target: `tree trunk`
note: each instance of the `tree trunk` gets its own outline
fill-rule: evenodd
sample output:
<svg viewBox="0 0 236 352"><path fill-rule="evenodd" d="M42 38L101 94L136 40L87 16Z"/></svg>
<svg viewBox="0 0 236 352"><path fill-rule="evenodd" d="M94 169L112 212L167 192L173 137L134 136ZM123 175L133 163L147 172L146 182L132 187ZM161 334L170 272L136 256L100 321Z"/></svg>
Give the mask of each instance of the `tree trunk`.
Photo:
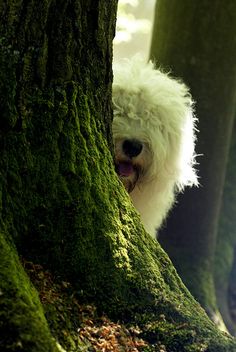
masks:
<svg viewBox="0 0 236 352"><path fill-rule="evenodd" d="M161 66L167 69L171 68L176 76L182 78L190 86L193 97L196 102L196 114L199 119L197 148L199 167L199 179L201 187L189 190L179 198L179 202L169 219L167 229L160 237L161 242L173 261L181 277L194 296L206 308L210 315L216 311L216 305L213 280L213 261L220 206L224 182L226 165L236 101L236 65L235 61L236 49L235 33L236 27L236 1L228 1L223 5L221 1L204 0L200 2L185 0L180 2L176 0L167 1L159 0L156 7L156 15L152 40L151 55Z"/></svg>
<svg viewBox="0 0 236 352"><path fill-rule="evenodd" d="M0 69L1 75L0 86L1 94L0 144L1 236L1 256L0 349L6 351L20 350L29 351L46 351L57 350L56 344L52 339L36 295L18 262L12 242L7 238L12 238L17 246L19 253L29 260L46 265L54 271L72 274L75 267L86 275L83 257L80 264L72 256L76 257L76 245L80 246L82 254L86 241L90 248L89 253L97 248L84 235L90 231L92 238L96 228L91 232L92 223L99 223L96 212L96 204L101 205L101 212L108 208L109 194L105 198L101 189L101 173L105 181L109 174L105 172L112 163L111 157L102 155L107 151L107 143L104 136L111 142L109 127L111 119L111 80L112 40L114 33L117 0L107 6L106 1L74 1L36 1L0 2L1 22L0 26L1 40ZM95 143L99 144L100 152L96 148ZM73 245L74 236L79 237ZM12 255L8 254L11 247ZM56 324L58 317L52 324ZM101 193L98 199L99 188Z"/></svg>
<svg viewBox="0 0 236 352"><path fill-rule="evenodd" d="M235 252L236 242L235 217L236 203L236 190L235 188L236 178L236 124L235 122L231 141L230 152L227 167L226 179L225 181L222 205L221 209L218 233L216 245L215 264L215 283L217 299L220 311L228 329L233 335L236 335L236 320L232 321L232 316L235 317L235 307L231 313L231 308L235 300L235 268L236 258L234 258L236 251ZM229 305L229 300L231 304Z"/></svg>
<svg viewBox="0 0 236 352"><path fill-rule="evenodd" d="M1 84L0 180L1 198L1 231L3 238L0 248L2 261L0 268L1 281L0 313L4 318L0 324L1 349L8 351L49 351L60 349L51 335L68 351L89 350L88 346L80 346L77 332L80 327L77 314L73 311L75 296L84 302L95 302L99 311L105 312L114 318L141 326L145 340L149 343L152 351L160 351L159 345L163 343L168 351L199 351L204 348L210 351L235 351L236 342L228 336L222 335L209 320L179 279L170 261L157 242L145 233L125 191L114 171L113 162L109 149L111 145L110 127L111 117L111 77L112 41L115 23L116 1L99 0L95 1L31 1L14 3L0 1L1 19L1 39L0 71L2 75ZM59 280L70 281L73 286L67 297L56 295L52 287L40 294L50 332L39 303L17 258L13 241L23 259L47 267ZM67 314L62 309L63 301L72 307ZM39 320L40 333L35 333L35 319Z"/></svg>

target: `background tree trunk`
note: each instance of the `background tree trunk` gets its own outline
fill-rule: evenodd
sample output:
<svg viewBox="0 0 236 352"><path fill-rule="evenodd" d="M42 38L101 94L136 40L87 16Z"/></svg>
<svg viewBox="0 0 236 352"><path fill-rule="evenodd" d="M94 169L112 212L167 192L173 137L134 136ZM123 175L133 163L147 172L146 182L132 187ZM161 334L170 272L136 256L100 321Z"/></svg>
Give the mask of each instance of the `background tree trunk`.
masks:
<svg viewBox="0 0 236 352"><path fill-rule="evenodd" d="M0 180L1 200L1 215L0 222L3 238L1 248L5 264L0 266L1 283L0 310L4 317L0 327L0 339L4 350L46 351L59 349L51 335L68 351L83 349L88 351L88 346L81 347L78 338L78 312L74 312L75 296L83 301L96 303L99 311L140 326L144 337L153 351L159 351L162 343L171 351L198 351L203 348L209 351L235 351L236 343L230 336L222 335L210 321L179 279L170 261L157 242L144 232L138 216L132 207L129 198L115 174L110 152L111 92L111 75L112 41L115 25L116 1L89 1L39 1L32 0L15 3L0 2L0 8L2 21L0 25L1 39L0 71L2 75L1 84ZM34 291L29 284L16 256L13 241L23 259L48 267L58 280L71 281L72 287L66 298L61 294L55 294L54 287L49 287L47 293L43 282L44 297L40 294L50 332L42 313L41 307L36 299L34 305ZM39 337L35 336L34 317L39 319L42 330ZM70 308L65 314L62 307L64 301ZM22 287L26 287L26 299L22 295ZM27 314L20 308L23 303ZM27 334L24 328L29 321ZM12 295L12 288L19 294ZM25 306L27 300L33 304ZM35 285L38 281L32 278ZM12 299L16 299L13 306Z"/></svg>
<svg viewBox="0 0 236 352"><path fill-rule="evenodd" d="M229 158L228 160L226 178L224 188L223 199L221 209L218 233L216 245L215 262L215 283L217 299L220 311L228 329L234 336L236 333L235 304L235 274L236 270L232 268L235 267L235 258L236 235L235 222L236 200L236 191L235 187L236 181L236 125L234 121L233 135L232 134Z"/></svg>
<svg viewBox="0 0 236 352"><path fill-rule="evenodd" d="M200 2L185 0L180 2L176 0L167 1L159 0L156 6L156 13L151 50L151 58L156 60L158 64L167 69L171 68L175 76L180 77L190 86L193 97L196 102L196 114L199 119L197 148L199 167L199 175L200 187L186 191L179 199L179 203L168 220L168 227L160 237L161 242L173 261L181 277L194 296L206 309L211 316L216 310L216 305L213 278L213 266L215 245L220 207L233 120L236 100L236 65L235 61L236 49L235 31L236 27L236 1L229 1L222 6L222 1L204 0Z"/></svg>

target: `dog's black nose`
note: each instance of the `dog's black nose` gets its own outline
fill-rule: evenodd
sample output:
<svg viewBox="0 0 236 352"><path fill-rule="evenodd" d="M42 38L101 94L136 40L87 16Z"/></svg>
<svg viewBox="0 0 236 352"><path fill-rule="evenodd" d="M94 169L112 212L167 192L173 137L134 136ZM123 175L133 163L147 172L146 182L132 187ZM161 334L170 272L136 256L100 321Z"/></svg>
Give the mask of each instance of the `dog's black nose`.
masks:
<svg viewBox="0 0 236 352"><path fill-rule="evenodd" d="M125 154L126 155L131 158L138 156L141 152L143 147L142 144L137 140L134 139L130 140L125 140L123 143L122 147Z"/></svg>

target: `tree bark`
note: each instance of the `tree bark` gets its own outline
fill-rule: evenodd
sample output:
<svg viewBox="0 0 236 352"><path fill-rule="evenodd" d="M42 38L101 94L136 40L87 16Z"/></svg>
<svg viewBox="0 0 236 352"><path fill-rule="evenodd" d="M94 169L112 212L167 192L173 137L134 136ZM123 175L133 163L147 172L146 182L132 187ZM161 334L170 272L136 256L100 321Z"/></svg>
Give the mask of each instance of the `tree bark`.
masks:
<svg viewBox="0 0 236 352"><path fill-rule="evenodd" d="M0 2L1 23L0 28L1 39L0 70L1 74L0 87L0 145L1 233L4 237L1 244L1 298L0 307L1 315L0 332L1 350L50 351L58 348L50 333L35 292L29 284L16 256L14 246L7 238L12 238L16 245L19 253L29 260L43 264L58 272L72 273L75 264L83 271L83 259L79 265L71 256L77 251L70 252L68 247L73 247L72 239L74 232L70 233L72 220L77 233L84 237L86 225L88 233L95 216L94 209L99 200L96 196L98 192L98 184L92 184L92 179L100 181L98 171L105 176L102 160L99 166L96 158L103 160L102 152L108 153L107 142L104 137L111 143L111 138L109 129L111 118L111 68L112 52L111 48L114 31L116 11L116 1L111 1L108 7L105 1L75 1L37 1ZM104 161L107 167L112 165L112 159L105 156ZM93 146L99 141L100 152ZM80 220L75 220L76 214L80 214ZM91 110L95 111L90 120ZM81 240L80 249L84 245ZM55 337L54 328L51 332ZM7 255L11 249L12 255ZM91 188L96 189L93 194Z"/></svg>
<svg viewBox="0 0 236 352"><path fill-rule="evenodd" d="M201 351L204 347L208 351L235 351L236 342L228 336L222 335L210 321L182 283L168 258L157 243L145 232L124 188L116 176L110 151L111 145L110 125L111 121L111 83L112 39L114 35L116 8L116 1L99 0L95 1L32 1L0 2L0 8L2 21L0 25L1 39L0 71L2 75L1 84L0 174L1 206L0 226L3 237L1 248L5 264L0 266L1 281L0 311L4 316L4 322L0 324L0 340L5 351L47 351L61 349L55 340L68 351L89 350L88 346L82 346L76 337L79 326L78 317L72 310L66 316L60 307L55 306L55 297L48 304L41 298L49 329L42 314L42 308L39 303L17 258L14 245L23 259L42 265L51 271L59 280L70 281L74 290L66 297L73 307L75 294L82 302L96 303L99 312L105 312L114 318L142 326L143 335L153 351L160 351L159 345L163 343L168 351ZM34 321L38 317L43 330L37 337L34 328ZM33 303L25 308L26 314L19 308L26 299ZM27 285L25 300L20 292ZM12 298L12 286L17 293ZM28 331L26 335L24 327L28 323ZM18 332L12 334L8 326ZM55 296L61 302L66 298Z"/></svg>
<svg viewBox="0 0 236 352"><path fill-rule="evenodd" d="M196 102L196 114L199 119L198 130L199 128L197 146L198 161L200 188L189 190L179 197L178 202L167 223L167 228L160 237L161 242L173 261L181 277L191 292L206 309L210 315L217 311L214 289L213 276L213 270L214 254L220 207L225 175L226 166L236 102L236 66L234 58L236 53L236 43L234 34L236 29L236 5L235 1L229 1L222 6L221 1L204 0L200 2L184 0L180 2L176 0L166 1L158 0L156 7L156 12L151 51L151 58L164 68L173 70L174 75L181 78L190 86L193 97Z"/></svg>

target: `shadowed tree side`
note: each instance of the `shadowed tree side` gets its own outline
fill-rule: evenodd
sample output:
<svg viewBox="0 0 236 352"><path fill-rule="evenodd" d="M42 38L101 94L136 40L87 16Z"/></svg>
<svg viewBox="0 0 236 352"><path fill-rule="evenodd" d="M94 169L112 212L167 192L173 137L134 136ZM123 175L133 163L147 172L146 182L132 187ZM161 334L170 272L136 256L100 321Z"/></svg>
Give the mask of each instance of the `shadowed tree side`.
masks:
<svg viewBox="0 0 236 352"><path fill-rule="evenodd" d="M2 76L0 82L1 95L0 151L1 231L4 236L0 249L9 264L1 266L1 281L0 312L4 312L4 324L0 325L0 340L7 341L3 348L9 351L26 350L29 344L33 345L32 351L46 351L59 348L52 339L32 288L27 288L27 299L33 303L27 307L28 314L19 314L22 301L21 288L29 284L16 256L13 241L20 255L35 263L43 265L64 280L72 282L74 292L68 297L72 303L75 292L81 301L94 302L100 312L105 312L113 318L142 325L143 337L150 345L149 351L159 351L162 343L171 351L201 351L204 347L208 352L235 351L236 342L228 336L221 334L209 320L200 306L192 297L179 278L169 259L157 243L144 230L127 194L116 176L110 151L112 39L114 35L116 8L116 1L110 1L108 7L106 1L37 1L13 3L0 3L2 21L0 25L1 40L0 71ZM79 342L70 343L71 335L63 344L62 331L57 325L62 312L58 311L50 318L50 308L44 306L51 334L69 351L79 350ZM40 318L46 346L37 342L30 314L36 305L35 316ZM68 323L77 334L78 327L77 316L71 313ZM12 322L18 321L17 330L19 338L8 329ZM12 286L19 294L12 309ZM26 336L23 330L29 320L32 326ZM19 279L14 278L17 270ZM12 255L7 255L10 247ZM9 270L9 266L17 269Z"/></svg>
<svg viewBox="0 0 236 352"><path fill-rule="evenodd" d="M236 28L236 5L235 1L228 1L223 7L220 1L205 0L200 2L192 1L165 1L159 0L157 4L151 51L151 58L155 59L162 67L173 70L175 76L180 77L190 86L193 97L196 102L196 114L199 119L198 130L197 153L203 156L198 157L199 165L199 175L200 187L186 191L179 199L179 203L174 210L169 219L167 228L160 237L161 242L173 261L182 279L192 293L208 312L211 317L217 311L213 278L213 266L215 245L221 199L224 181L236 100L236 66L234 58L236 53L236 40L234 35Z"/></svg>

